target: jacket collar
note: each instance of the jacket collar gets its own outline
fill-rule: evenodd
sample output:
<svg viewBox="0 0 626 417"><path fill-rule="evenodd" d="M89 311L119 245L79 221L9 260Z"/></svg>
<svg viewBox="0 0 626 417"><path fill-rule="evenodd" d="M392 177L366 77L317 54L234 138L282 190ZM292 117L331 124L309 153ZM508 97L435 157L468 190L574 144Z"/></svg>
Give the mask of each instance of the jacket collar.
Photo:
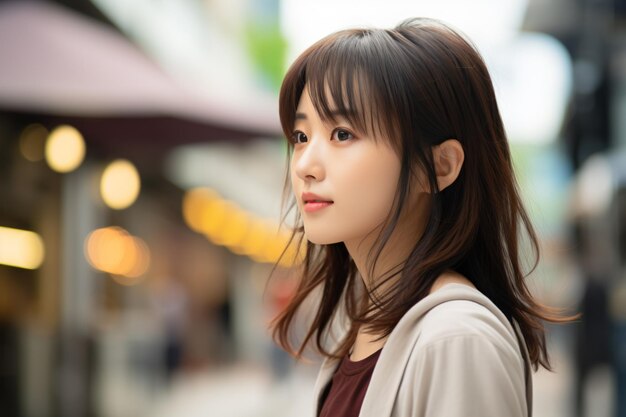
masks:
<svg viewBox="0 0 626 417"><path fill-rule="evenodd" d="M477 290L464 284L451 283L443 286L438 290L425 297L407 311L390 334L380 354L363 401L359 417L390 417L405 368L398 365L406 364L419 334L411 330L426 313L436 306L448 301L459 300L473 301L486 307L519 339L526 366L527 398L528 410L532 410L532 398L529 392L531 386L528 353L518 328L514 328L501 311L484 295ZM315 403L315 416L319 416L323 392L340 363L337 359L325 358L322 364L314 387ZM384 378L378 375L384 372ZM342 340L345 333L337 340Z"/></svg>

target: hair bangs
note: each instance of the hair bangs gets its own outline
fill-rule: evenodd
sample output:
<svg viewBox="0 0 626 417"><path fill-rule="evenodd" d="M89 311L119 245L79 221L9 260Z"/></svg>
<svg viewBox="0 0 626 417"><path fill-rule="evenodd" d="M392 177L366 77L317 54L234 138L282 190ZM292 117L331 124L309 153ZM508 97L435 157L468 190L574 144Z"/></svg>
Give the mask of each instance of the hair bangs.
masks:
<svg viewBox="0 0 626 417"><path fill-rule="evenodd" d="M397 132L392 132L393 122L382 115L388 114L381 107L381 103L387 102L383 89L371 76L372 68L384 64L380 61L385 58L377 54L365 43L370 33L366 30L359 30L356 37L354 31L349 30L340 32L331 39L324 39L310 47L293 66L285 78L281 92L281 100L290 105L288 109L281 108L281 121L285 134L288 138L295 123L295 114L301 95L306 87L316 111L322 120L330 124L339 124L346 121L358 134L366 135L376 141L381 138L389 139Z"/></svg>

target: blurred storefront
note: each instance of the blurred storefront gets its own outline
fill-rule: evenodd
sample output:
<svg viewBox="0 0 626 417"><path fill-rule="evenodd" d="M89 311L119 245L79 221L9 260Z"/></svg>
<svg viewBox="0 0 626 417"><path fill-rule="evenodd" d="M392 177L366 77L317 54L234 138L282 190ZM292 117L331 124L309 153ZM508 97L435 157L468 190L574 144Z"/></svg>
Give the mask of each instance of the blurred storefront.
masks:
<svg viewBox="0 0 626 417"><path fill-rule="evenodd" d="M207 62L230 77L220 79L220 73L211 74L213 89L192 88L194 84L173 76L145 52L130 42L102 13L89 17L63 5L47 2L5 2L0 5L0 109L0 262L1 414L8 416L150 415L153 403L177 375L222 368L237 363L262 364L271 351L264 329L266 325L264 283L285 246L285 231L278 227L283 158L274 97L276 74L248 51L271 47L274 56L281 58L276 43L261 42L264 33L271 42L277 28L257 25L254 47L245 39L224 45L229 19L219 20L219 5L204 5L206 15L218 18L203 35L204 43L226 47L230 57L211 49L198 63L200 71ZM293 263L284 258L277 270L289 271ZM277 15L277 5L267 4L268 13ZM77 7L80 12L97 10L93 7ZM236 17L246 18L248 11L243 8Z"/></svg>

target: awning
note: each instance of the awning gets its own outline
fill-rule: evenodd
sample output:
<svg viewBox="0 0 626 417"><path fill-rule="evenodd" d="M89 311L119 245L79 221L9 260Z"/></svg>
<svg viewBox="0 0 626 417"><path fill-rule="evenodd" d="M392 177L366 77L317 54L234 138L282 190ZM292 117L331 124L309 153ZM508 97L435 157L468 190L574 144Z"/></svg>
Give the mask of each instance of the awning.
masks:
<svg viewBox="0 0 626 417"><path fill-rule="evenodd" d="M201 96L178 83L121 34L103 24L56 5L32 1L14 1L0 4L0 107L3 111L33 114L50 123L70 122L83 131L88 142L92 141L102 148L123 144L140 148L147 144L169 147L182 143L219 140L236 140L280 135L276 96L269 93L251 92L249 99L233 101Z"/></svg>

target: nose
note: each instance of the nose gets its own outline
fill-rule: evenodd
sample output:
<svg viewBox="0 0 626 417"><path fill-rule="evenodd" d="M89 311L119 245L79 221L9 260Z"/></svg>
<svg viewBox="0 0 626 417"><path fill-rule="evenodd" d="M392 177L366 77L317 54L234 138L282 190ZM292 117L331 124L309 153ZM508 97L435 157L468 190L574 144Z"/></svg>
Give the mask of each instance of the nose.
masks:
<svg viewBox="0 0 626 417"><path fill-rule="evenodd" d="M311 138L302 149L294 153L292 162L293 162L294 171L298 177L304 181L320 181L324 179L325 175L325 169L323 161L323 143L320 139L316 140Z"/></svg>

